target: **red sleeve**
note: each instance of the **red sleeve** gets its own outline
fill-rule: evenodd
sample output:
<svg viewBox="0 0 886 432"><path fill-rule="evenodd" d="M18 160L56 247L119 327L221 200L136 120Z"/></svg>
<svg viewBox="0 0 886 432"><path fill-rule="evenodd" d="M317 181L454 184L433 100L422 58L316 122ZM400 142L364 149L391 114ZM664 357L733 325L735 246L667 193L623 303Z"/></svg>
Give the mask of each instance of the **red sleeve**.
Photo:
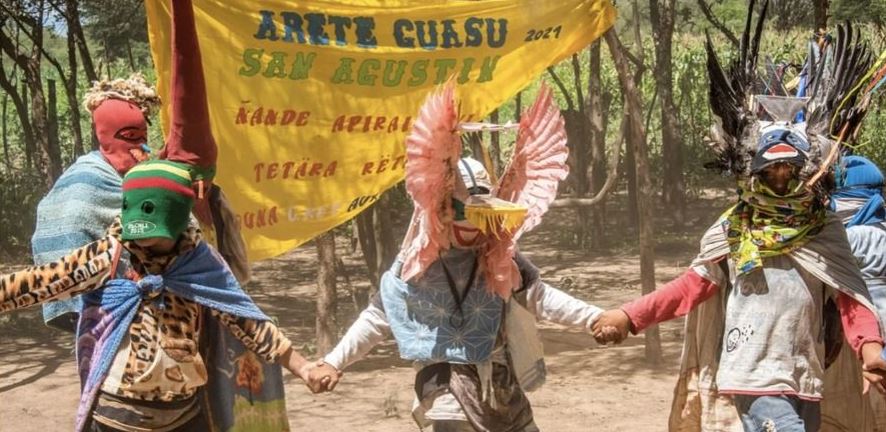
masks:
<svg viewBox="0 0 886 432"><path fill-rule="evenodd" d="M877 316L870 310L862 304L844 293L840 292L836 298L836 302L841 315L841 319L846 339L855 352L860 355L861 348L865 343L872 342L883 344L883 340L880 334L879 322Z"/></svg>
<svg viewBox="0 0 886 432"><path fill-rule="evenodd" d="M631 331L635 334L654 324L685 315L695 307L711 297L716 291L717 287L715 283L704 278L693 270L689 269L677 278L661 287L655 291L622 306L622 310L628 315L632 327Z"/></svg>

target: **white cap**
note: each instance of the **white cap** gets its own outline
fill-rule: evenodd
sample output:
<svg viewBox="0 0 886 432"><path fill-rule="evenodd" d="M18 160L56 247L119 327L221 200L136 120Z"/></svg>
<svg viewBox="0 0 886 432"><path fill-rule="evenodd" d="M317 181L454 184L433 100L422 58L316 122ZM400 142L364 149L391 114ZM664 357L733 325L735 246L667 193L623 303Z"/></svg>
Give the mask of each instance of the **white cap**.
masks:
<svg viewBox="0 0 886 432"><path fill-rule="evenodd" d="M493 187L488 172L482 163L470 157L465 157L460 160L459 167L459 172L466 187L470 192L471 188L481 187L491 191Z"/></svg>

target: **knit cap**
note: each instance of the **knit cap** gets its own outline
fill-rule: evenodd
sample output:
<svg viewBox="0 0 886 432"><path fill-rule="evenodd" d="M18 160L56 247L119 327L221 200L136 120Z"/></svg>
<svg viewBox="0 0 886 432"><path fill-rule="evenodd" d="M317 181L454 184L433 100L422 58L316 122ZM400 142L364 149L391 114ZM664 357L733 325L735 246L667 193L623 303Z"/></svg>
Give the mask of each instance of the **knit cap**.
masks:
<svg viewBox="0 0 886 432"><path fill-rule="evenodd" d="M192 185L191 167L185 164L161 160L154 160L140 163L130 170L123 179L123 205L122 214L123 240L134 240L159 237L175 240L187 228L194 203L195 195Z"/></svg>

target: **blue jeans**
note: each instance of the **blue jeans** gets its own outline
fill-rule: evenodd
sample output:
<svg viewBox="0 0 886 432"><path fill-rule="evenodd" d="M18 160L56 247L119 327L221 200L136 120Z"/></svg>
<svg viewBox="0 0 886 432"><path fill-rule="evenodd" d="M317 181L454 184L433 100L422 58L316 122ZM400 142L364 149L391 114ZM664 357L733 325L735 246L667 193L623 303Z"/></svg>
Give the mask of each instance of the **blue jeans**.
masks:
<svg viewBox="0 0 886 432"><path fill-rule="evenodd" d="M733 399L741 419L745 432L818 432L821 424L821 411L819 402L802 400L793 396L754 396L734 395Z"/></svg>
<svg viewBox="0 0 886 432"><path fill-rule="evenodd" d="M879 316L881 322L886 323L886 284L879 282L868 282L868 289Z"/></svg>

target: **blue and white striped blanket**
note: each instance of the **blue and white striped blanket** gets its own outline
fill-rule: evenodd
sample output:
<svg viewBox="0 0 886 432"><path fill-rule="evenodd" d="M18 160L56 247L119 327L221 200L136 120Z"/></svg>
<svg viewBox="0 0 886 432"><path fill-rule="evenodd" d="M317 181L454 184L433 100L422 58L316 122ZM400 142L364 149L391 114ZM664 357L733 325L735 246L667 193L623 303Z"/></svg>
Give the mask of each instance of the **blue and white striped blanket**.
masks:
<svg viewBox="0 0 886 432"><path fill-rule="evenodd" d="M122 178L97 150L81 157L63 173L49 192L38 204L36 229L32 239L32 251L35 264L40 265L54 261L82 246L103 237L116 216L120 213L122 202ZM78 297L70 300L55 302L43 306L44 319L47 325L74 331L78 315L82 307L82 300Z"/></svg>

